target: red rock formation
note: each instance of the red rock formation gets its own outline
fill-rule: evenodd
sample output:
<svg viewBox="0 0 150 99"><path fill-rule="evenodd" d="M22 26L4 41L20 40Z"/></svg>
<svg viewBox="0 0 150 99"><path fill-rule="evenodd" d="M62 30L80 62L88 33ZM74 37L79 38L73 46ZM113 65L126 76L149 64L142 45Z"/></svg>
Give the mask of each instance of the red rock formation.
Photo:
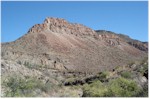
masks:
<svg viewBox="0 0 150 99"><path fill-rule="evenodd" d="M43 24L37 24L32 27L28 32L37 33L38 33L44 30L49 30L56 33L63 33L72 34L77 36L81 35L79 36L87 35L92 36L97 35L94 30L91 29L85 26L80 24L76 24L70 23L63 19L55 18L47 18L45 19Z"/></svg>

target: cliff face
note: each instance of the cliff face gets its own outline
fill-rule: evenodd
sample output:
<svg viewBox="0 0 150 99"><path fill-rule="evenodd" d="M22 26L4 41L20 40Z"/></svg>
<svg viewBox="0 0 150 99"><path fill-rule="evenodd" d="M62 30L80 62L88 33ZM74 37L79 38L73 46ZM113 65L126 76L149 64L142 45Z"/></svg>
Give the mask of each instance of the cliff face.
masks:
<svg viewBox="0 0 150 99"><path fill-rule="evenodd" d="M125 39L120 36L116 34L106 32L98 31L101 33L96 32L93 30L83 25L79 24L70 23L63 19L53 18L46 18L44 22L41 24L37 24L32 27L24 36L13 42L7 43L3 43L2 46L2 59L14 61L23 64L26 62L38 67L38 66L42 66L51 69L53 69L65 72L81 72L89 74L94 73L96 73L105 70L109 70L115 68L115 66L122 66L131 62L132 61L137 61L142 59L142 58L147 56L147 53L148 47L142 43L136 45L132 43L127 42Z"/></svg>
<svg viewBox="0 0 150 99"><path fill-rule="evenodd" d="M47 18L45 19L43 24L37 24L32 27L28 32L36 33L38 32L42 32L44 30L48 30L52 32L58 33L62 33L71 34L78 36L80 36L87 35L92 36L97 34L91 29L85 26L80 24L76 24L70 23L63 19L55 18Z"/></svg>

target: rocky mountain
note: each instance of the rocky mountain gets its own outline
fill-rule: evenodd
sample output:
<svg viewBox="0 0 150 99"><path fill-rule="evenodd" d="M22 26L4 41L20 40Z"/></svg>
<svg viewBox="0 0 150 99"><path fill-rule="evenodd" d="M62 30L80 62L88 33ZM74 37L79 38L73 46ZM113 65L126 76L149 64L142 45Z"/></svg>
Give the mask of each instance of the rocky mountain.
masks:
<svg viewBox="0 0 150 99"><path fill-rule="evenodd" d="M48 18L46 19L45 19L44 23L35 25L29 30L27 34L17 40L13 42L7 43L2 44L2 59L21 61L21 63L28 62L32 64L45 65L49 67L50 68L54 68L60 70L74 71L81 72L87 72L92 73L101 71L105 69L111 69L118 65L123 65L129 63L130 61L137 60L143 57L148 54L144 51L148 51L144 44L140 42L133 42L135 41L128 42L122 37L116 35L110 34L111 35L105 34L99 34L99 35L93 30L87 27L80 24L73 24L68 22L63 19L53 18Z"/></svg>
<svg viewBox="0 0 150 99"><path fill-rule="evenodd" d="M125 66L133 62L139 62L148 56L148 43L138 41L132 39L127 36L120 34L116 34L112 32L108 31L101 30L95 31L88 27L81 24L70 23L63 19L57 18L51 18L47 17L42 24L37 24L30 28L27 34L12 42L6 43L1 43L2 69L2 77L3 79L15 74L15 75L19 75L24 78L31 76L41 79L44 83L51 82L56 84L60 82L64 82L66 77L75 76L79 77L83 76L94 75L100 72L112 70L118 66ZM55 93L51 96L57 96ZM67 88L67 92L69 92L68 90ZM55 79L58 78L58 80Z"/></svg>

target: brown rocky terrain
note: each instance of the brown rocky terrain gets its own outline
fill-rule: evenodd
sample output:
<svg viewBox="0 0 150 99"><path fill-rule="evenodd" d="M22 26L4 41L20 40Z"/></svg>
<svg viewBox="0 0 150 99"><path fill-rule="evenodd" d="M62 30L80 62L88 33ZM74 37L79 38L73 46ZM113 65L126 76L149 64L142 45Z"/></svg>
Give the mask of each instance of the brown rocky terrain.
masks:
<svg viewBox="0 0 150 99"><path fill-rule="evenodd" d="M70 23L63 19L55 18L51 18L47 17L42 24L37 24L30 28L27 34L20 38L12 42L4 43L1 44L1 51L2 61L1 65L2 69L2 80L12 75L20 75L23 79L29 76L33 76L41 80L45 83L50 82L58 86L60 82L64 82L65 79L69 77L81 77L89 75L94 75L100 72L105 71L112 70L118 66L125 66L132 62L139 62L148 56L148 44L140 41L134 40L126 36L120 34L116 34L112 32L103 30L95 31L83 25L79 24ZM42 96L59 96L61 95L52 94L46 95L48 94L43 93ZM74 96L81 96L82 93L79 88L76 92L80 93Z"/></svg>
<svg viewBox="0 0 150 99"><path fill-rule="evenodd" d="M124 42L125 42L131 45L132 46L133 46L138 49L143 51L148 52L148 42L143 42L136 40L130 38L129 36L121 34L117 34L113 32L110 31L100 30L95 31L101 36L107 35L106 36L108 39L108 41L110 37L110 39L113 38L111 39L122 40Z"/></svg>
<svg viewBox="0 0 150 99"><path fill-rule="evenodd" d="M146 51L147 51L146 45L140 42L133 42L129 43L119 36L118 36L114 34L107 35L109 34L99 34L99 35L93 30L87 27L80 24L73 24L68 22L63 19L53 18L46 18L43 24L38 24L34 26L29 30L27 34L17 40L13 42L7 43L2 44L2 59L21 61L22 64L26 61L32 64L46 65L50 68L54 68L60 70L64 70L84 72L92 72L90 73L98 72L105 69L111 69L116 66L119 65L123 65L128 63L132 61L140 59L146 55L147 55Z"/></svg>

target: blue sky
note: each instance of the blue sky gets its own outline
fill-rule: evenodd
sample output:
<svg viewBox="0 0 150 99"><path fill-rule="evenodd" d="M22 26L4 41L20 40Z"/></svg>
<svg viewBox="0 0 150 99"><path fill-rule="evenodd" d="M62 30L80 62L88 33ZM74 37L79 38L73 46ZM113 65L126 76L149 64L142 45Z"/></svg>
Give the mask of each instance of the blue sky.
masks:
<svg viewBox="0 0 150 99"><path fill-rule="evenodd" d="M1 42L8 42L13 41L24 35L33 25L38 24L43 22L46 17L54 17L63 18L73 23L78 23L83 24L95 30L106 30L124 34L129 36L132 38L143 41L148 41L148 2L146 1L133 2L129 1L124 2L118 1L105 1L107 2L102 1L92 2L94 1L88 2L83 2L79 1L73 2L69 1L65 2L66 1L60 2L56 1L56 2L52 1L42 2L43 1L37 2L30 1L28 2L18 2L20 1L14 2L9 2L2 2L1 12L2 16L1 21Z"/></svg>

